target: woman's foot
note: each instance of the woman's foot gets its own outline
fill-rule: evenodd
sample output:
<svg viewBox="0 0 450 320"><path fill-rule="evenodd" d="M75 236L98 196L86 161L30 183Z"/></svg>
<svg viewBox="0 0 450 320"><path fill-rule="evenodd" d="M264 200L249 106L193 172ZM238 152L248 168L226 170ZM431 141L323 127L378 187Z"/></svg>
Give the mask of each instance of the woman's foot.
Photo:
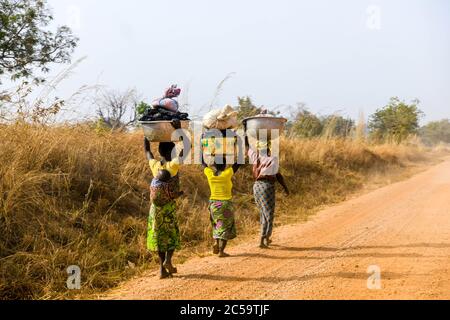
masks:
<svg viewBox="0 0 450 320"><path fill-rule="evenodd" d="M268 245L266 243L266 239L264 236L262 239L261 237L260 246L258 246L262 249L268 249Z"/></svg>
<svg viewBox="0 0 450 320"><path fill-rule="evenodd" d="M164 268L163 268L160 273L160 278L161 280L170 278L172 277L171 273L170 273Z"/></svg>
<svg viewBox="0 0 450 320"><path fill-rule="evenodd" d="M220 251L219 250L219 245L216 243L213 247L213 254L217 255L217 253L218 255Z"/></svg>
<svg viewBox="0 0 450 320"><path fill-rule="evenodd" d="M225 258L230 257L230 255L224 252L219 252L219 257L221 258Z"/></svg>
<svg viewBox="0 0 450 320"><path fill-rule="evenodd" d="M219 257L222 258L230 257L231 256L226 253L225 254L225 249L227 245L228 241L226 240L220 240L219 243Z"/></svg>
<svg viewBox="0 0 450 320"><path fill-rule="evenodd" d="M172 264L166 263L164 265L165 270L166 268L170 275L171 274L176 274L177 272L177 268L175 268Z"/></svg>

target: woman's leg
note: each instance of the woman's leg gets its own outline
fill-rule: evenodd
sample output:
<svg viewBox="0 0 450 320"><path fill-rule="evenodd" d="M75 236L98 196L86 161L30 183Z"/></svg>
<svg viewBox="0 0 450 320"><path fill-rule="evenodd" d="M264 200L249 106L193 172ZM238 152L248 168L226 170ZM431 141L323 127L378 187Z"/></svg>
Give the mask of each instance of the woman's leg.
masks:
<svg viewBox="0 0 450 320"><path fill-rule="evenodd" d="M269 231L269 220L267 216L266 215L267 211L263 209L260 211L261 221L261 240L260 247L263 248L267 248L267 244L269 236L268 237Z"/></svg>
<svg viewBox="0 0 450 320"><path fill-rule="evenodd" d="M166 257L166 252L158 252L159 259L160 265L160 279L165 279L170 277L170 273L168 272L164 266L164 264Z"/></svg>
<svg viewBox="0 0 450 320"><path fill-rule="evenodd" d="M224 252L227 245L227 240L220 240L220 246L219 253L219 257L223 258L227 257L231 256L230 255Z"/></svg>
<svg viewBox="0 0 450 320"><path fill-rule="evenodd" d="M215 230L214 210L214 207L212 203L210 203L209 206L210 219L211 225L213 230ZM219 239L213 239L215 240L215 244L213 246L213 254L219 254L220 248Z"/></svg>
<svg viewBox="0 0 450 320"><path fill-rule="evenodd" d="M258 181L254 183L254 196L257 207L260 213L260 218L261 232L260 243L259 247L264 249L267 248L266 241L266 239L268 231L268 220L266 216L267 211L265 207L264 200L264 196L265 194L264 189L264 185L262 182Z"/></svg>
<svg viewBox="0 0 450 320"><path fill-rule="evenodd" d="M268 247L272 242L270 238L271 238L273 232L274 216L274 210L271 210L269 213L269 220L267 224L266 239L266 243Z"/></svg>
<svg viewBox="0 0 450 320"><path fill-rule="evenodd" d="M176 274L177 272L177 268L174 267L172 263L172 259L174 252L174 250L171 250L167 252L165 256L164 266L168 271L171 274Z"/></svg>
<svg viewBox="0 0 450 320"><path fill-rule="evenodd" d="M266 244L266 237L262 236L260 240L260 248L262 249L266 249L268 248L268 244Z"/></svg>
<svg viewBox="0 0 450 320"><path fill-rule="evenodd" d="M215 243L213 247L213 254L219 254L220 250L220 244L218 238L217 240L216 238Z"/></svg>
<svg viewBox="0 0 450 320"><path fill-rule="evenodd" d="M274 218L275 208L275 184L268 182L257 182L254 189L255 193L255 198L260 212L261 224L261 239L260 248L267 248L272 241L270 239L272 235L273 229Z"/></svg>

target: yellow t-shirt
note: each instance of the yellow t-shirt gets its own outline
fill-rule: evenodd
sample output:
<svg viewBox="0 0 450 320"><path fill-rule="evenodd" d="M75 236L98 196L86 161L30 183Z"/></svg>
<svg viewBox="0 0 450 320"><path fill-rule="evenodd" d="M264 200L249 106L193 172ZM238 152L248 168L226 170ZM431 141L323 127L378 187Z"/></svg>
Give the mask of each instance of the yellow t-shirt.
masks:
<svg viewBox="0 0 450 320"><path fill-rule="evenodd" d="M214 170L210 168L205 168L204 173L207 177L211 192L210 200L221 200L226 201L232 199L232 190L233 186L232 179L234 172L232 167L230 167L224 171L218 176L214 176Z"/></svg>
<svg viewBox="0 0 450 320"><path fill-rule="evenodd" d="M149 161L150 168L154 177L156 177L157 176L159 171L162 170L167 170L171 174L171 178L177 175L180 167L180 158L176 158L171 161L163 164L162 165L160 161L154 159Z"/></svg>

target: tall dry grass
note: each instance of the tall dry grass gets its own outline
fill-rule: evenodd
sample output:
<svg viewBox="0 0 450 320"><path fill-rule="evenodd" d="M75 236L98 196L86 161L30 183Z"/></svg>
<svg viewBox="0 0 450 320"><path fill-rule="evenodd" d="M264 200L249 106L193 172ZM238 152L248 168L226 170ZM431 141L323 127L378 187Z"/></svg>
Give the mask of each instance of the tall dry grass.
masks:
<svg viewBox="0 0 450 320"><path fill-rule="evenodd" d="M112 287L142 269L154 264L153 257L146 250L146 224L149 205L148 184L151 178L143 153L141 134L113 133L99 133L87 126L39 127L21 124L0 127L0 299L28 299L69 298L77 294L66 289L66 268L71 265L78 265L82 271L82 293L86 294ZM362 142L334 139L314 139L310 140L284 140L282 144L282 169L292 193L289 199L278 193L277 224L302 220L322 205L337 202L360 187L369 172L401 165L403 161L417 160L420 153L416 146L368 146ZM179 201L179 219L184 246L194 249L206 244L210 238L209 218L206 208L209 193L206 181L199 166L186 166L181 170L182 188L187 196ZM246 167L235 178L235 200L240 234L256 233L259 228L258 214L253 204L251 171Z"/></svg>

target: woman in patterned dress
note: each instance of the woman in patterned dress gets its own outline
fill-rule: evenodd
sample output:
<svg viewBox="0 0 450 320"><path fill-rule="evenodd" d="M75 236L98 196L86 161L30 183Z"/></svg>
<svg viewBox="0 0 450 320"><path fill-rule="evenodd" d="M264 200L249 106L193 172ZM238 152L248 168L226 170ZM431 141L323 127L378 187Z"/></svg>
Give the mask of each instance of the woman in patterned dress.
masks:
<svg viewBox="0 0 450 320"><path fill-rule="evenodd" d="M260 213L261 233L260 248L267 249L271 243L271 239L273 228L275 209L275 199L276 191L275 184L278 181L284 189L286 195L289 195L289 191L283 176L279 171L279 158L271 155L270 143L265 143L258 141L256 151L250 147L247 136L246 141L246 145L250 162L253 166L253 174L255 181L253 189L256 204Z"/></svg>
<svg viewBox="0 0 450 320"><path fill-rule="evenodd" d="M213 253L218 255L222 258L229 257L229 254L225 253L225 249L229 240L235 239L237 235L235 222L234 209L232 201L232 178L241 166L235 163L232 167L226 168L226 162L224 158L223 164L216 164L208 168L204 163L204 173L207 178L211 193L209 205L210 218L213 230L213 237L215 241L213 249Z"/></svg>
<svg viewBox="0 0 450 320"><path fill-rule="evenodd" d="M150 142L145 138L144 146L146 154L152 173L155 178L152 182L151 189L151 207L148 222L147 249L153 252L158 252L160 267L160 279L170 278L177 270L172 263L172 258L175 251L181 249L179 227L176 212L177 208L175 199L180 196L179 185L179 178L178 173L181 161L182 152L178 158L172 159L172 151L176 146L172 143L160 143L159 150L162 159L161 161L155 160L151 150Z"/></svg>

